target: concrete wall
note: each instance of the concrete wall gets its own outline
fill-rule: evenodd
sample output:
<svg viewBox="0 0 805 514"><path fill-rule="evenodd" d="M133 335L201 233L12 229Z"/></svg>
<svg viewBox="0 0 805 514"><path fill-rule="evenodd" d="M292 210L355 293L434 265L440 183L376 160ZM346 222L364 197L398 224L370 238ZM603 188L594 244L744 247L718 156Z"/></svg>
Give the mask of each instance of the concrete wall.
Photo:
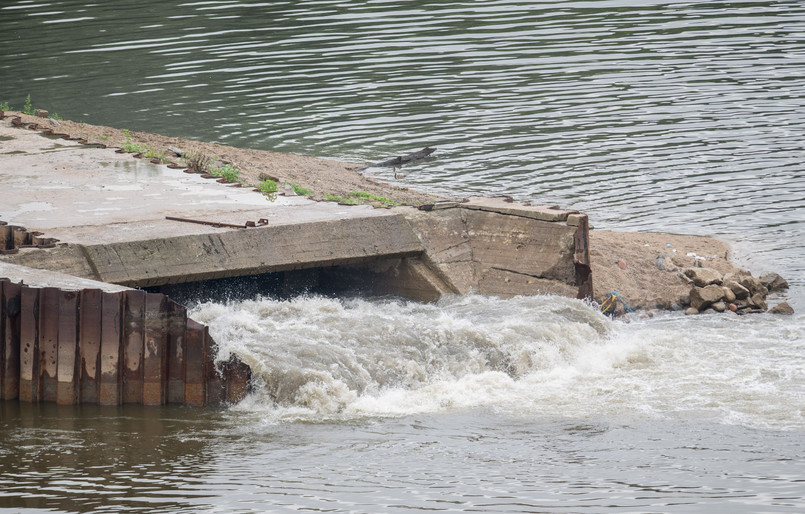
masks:
<svg viewBox="0 0 805 514"><path fill-rule="evenodd" d="M443 282L443 288L458 294L474 293L507 297L518 295L553 294L582 298L590 296L592 292L592 281L589 271L588 224L586 215L573 211L511 203L503 199L491 198L474 198L465 203L436 206L432 211L413 213L407 217L426 249L423 260Z"/></svg>
<svg viewBox="0 0 805 514"><path fill-rule="evenodd" d="M25 402L53 402L61 404L91 404L114 405L129 403L152 405L179 403L193 406L238 401L247 394L250 370L236 358L225 363L220 370L215 368L212 341L206 327L187 318L186 309L162 295L133 290L110 292L98 289L66 290L55 287L32 287L0 279L0 400L18 399Z"/></svg>

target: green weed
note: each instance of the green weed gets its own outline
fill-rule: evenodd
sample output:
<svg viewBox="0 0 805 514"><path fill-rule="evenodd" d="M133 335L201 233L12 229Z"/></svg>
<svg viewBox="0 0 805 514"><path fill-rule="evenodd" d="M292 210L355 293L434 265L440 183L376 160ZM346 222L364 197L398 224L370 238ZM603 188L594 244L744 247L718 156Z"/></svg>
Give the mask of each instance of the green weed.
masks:
<svg viewBox="0 0 805 514"><path fill-rule="evenodd" d="M159 151L151 147L146 147L144 154L143 152L144 157L149 158L156 158L163 162L167 161L164 151Z"/></svg>
<svg viewBox="0 0 805 514"><path fill-rule="evenodd" d="M258 188L261 193L268 194L276 194L278 191L278 186L275 180L267 179L262 182Z"/></svg>
<svg viewBox="0 0 805 514"><path fill-rule="evenodd" d="M306 196L313 196L314 192L311 190L301 187L294 183L290 184L293 190L297 195Z"/></svg>
<svg viewBox="0 0 805 514"><path fill-rule="evenodd" d="M211 168L209 171L210 174L214 176L219 176L225 178L229 182L237 182L239 177L240 170L230 164L226 164L222 166L217 168Z"/></svg>
<svg viewBox="0 0 805 514"><path fill-rule="evenodd" d="M12 109L7 101L3 101L5 102L0 103L0 110L7 111L13 110Z"/></svg>
<svg viewBox="0 0 805 514"><path fill-rule="evenodd" d="M31 99L31 95L29 94L28 94L25 101L23 109L23 113L28 115L32 115L36 112L35 111L32 105Z"/></svg>
<svg viewBox="0 0 805 514"><path fill-rule="evenodd" d="M278 188L278 184L273 180L269 179L265 179L257 189L262 193L272 202L276 200L277 196Z"/></svg>
<svg viewBox="0 0 805 514"><path fill-rule="evenodd" d="M365 191L356 191L349 193L348 197L359 199L365 202L370 203L374 202L379 203L387 207L397 206L399 204L385 197L372 194Z"/></svg>
<svg viewBox="0 0 805 514"><path fill-rule="evenodd" d="M143 144L131 142L132 141L126 141L121 147L125 152L134 153L143 153L147 151L147 147Z"/></svg>
<svg viewBox="0 0 805 514"><path fill-rule="evenodd" d="M182 157L189 169L199 173L206 173L211 163L215 161L210 157L197 151L191 151L189 152L185 152Z"/></svg>

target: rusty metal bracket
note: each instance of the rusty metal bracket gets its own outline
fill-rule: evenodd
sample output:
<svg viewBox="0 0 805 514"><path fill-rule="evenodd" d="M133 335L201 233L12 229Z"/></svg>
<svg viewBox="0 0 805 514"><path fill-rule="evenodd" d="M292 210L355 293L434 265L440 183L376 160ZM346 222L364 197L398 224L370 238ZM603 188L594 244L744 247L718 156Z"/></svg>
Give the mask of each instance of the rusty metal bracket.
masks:
<svg viewBox="0 0 805 514"><path fill-rule="evenodd" d="M211 226L218 228L245 228L268 225L268 220L264 218L259 219L257 222L252 221L248 221L242 225L225 223L203 220L199 220L167 216L164 219L175 221L199 224Z"/></svg>
<svg viewBox="0 0 805 514"><path fill-rule="evenodd" d="M23 227L15 225L9 225L4 221L0 221L0 255L15 254L22 248L36 248L43 249L54 248L59 240L54 238L41 237L43 233L34 231L29 231Z"/></svg>
<svg viewBox="0 0 805 514"><path fill-rule="evenodd" d="M260 218L257 222L249 221L245 222L247 227L252 227L268 225L268 219L262 218Z"/></svg>

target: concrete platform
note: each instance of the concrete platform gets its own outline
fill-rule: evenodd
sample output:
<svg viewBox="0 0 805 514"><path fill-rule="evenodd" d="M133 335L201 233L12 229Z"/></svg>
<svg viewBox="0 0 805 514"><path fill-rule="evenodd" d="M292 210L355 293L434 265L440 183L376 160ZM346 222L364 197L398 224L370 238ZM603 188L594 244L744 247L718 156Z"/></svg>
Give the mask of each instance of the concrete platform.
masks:
<svg viewBox="0 0 805 514"><path fill-rule="evenodd" d="M389 215L388 211L374 209L369 206L345 206L330 202L315 202L302 197L278 196L273 200L248 188L232 187L192 174L106 149L87 147L76 142L45 136L36 131L13 128L6 119L0 125L0 221L38 231L61 241L86 245L224 232L232 229L165 220L166 216L196 219L212 222L241 225L264 218L273 226Z"/></svg>
<svg viewBox="0 0 805 514"><path fill-rule="evenodd" d="M271 198L245 187L237 187L107 149L95 148L14 127L6 120L0 122L0 221L57 242L57 248L45 251L25 250L11 259L16 263L102 281L138 287L354 262L361 259L416 254L425 250L397 212L365 206L348 206L330 202L315 202L304 197L278 195ZM249 221L257 226L248 229L213 224L245 226ZM208 224L171 220L167 218L194 220Z"/></svg>

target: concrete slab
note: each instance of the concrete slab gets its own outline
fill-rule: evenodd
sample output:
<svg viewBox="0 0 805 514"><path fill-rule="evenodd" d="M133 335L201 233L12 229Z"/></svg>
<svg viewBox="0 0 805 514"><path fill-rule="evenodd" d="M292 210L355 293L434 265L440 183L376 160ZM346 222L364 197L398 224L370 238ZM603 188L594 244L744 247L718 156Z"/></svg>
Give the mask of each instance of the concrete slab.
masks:
<svg viewBox="0 0 805 514"><path fill-rule="evenodd" d="M17 284L21 283L30 287L43 288L47 287L60 289L64 291L80 291L86 289L98 289L106 292L115 293L130 289L123 286L78 277L53 271L45 273L41 270L13 264L0 261L0 278L5 278Z"/></svg>
<svg viewBox="0 0 805 514"><path fill-rule="evenodd" d="M39 132L11 127L8 119L0 121L0 221L38 231L61 242L89 245L189 235L221 233L234 229L167 220L166 216L240 225L266 218L272 226L391 215L388 211L375 209L369 206L345 206L330 202L315 202L303 197L278 196L273 200L248 188L238 188L221 184L216 181L116 152L112 149L91 148L72 141L43 136Z"/></svg>

